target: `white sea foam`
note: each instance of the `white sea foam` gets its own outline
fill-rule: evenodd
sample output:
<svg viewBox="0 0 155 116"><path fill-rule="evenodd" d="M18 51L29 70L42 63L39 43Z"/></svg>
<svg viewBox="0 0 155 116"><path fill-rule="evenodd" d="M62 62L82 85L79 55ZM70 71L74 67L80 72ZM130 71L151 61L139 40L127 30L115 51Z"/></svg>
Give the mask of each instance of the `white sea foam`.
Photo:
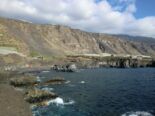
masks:
<svg viewBox="0 0 155 116"><path fill-rule="evenodd" d="M41 82L42 80L43 79L47 77L39 76L35 77L37 78L37 81Z"/></svg>
<svg viewBox="0 0 155 116"><path fill-rule="evenodd" d="M84 81L79 82L82 84L83 84L86 82Z"/></svg>
<svg viewBox="0 0 155 116"><path fill-rule="evenodd" d="M128 112L124 114L121 115L123 116L153 116L151 113L143 111L138 111L134 112Z"/></svg>
<svg viewBox="0 0 155 116"><path fill-rule="evenodd" d="M51 71L42 71L43 73L47 73Z"/></svg>
<svg viewBox="0 0 155 116"><path fill-rule="evenodd" d="M32 110L36 108L37 106L38 105L33 105L35 104L31 105L31 108Z"/></svg>
<svg viewBox="0 0 155 116"><path fill-rule="evenodd" d="M39 111L33 111L32 114L32 116L39 116L37 115L41 116L40 115Z"/></svg>
<svg viewBox="0 0 155 116"><path fill-rule="evenodd" d="M47 105L53 104L60 105L71 105L75 103L73 100L69 100L68 102L65 102L62 98L58 97L55 99L51 100L47 102Z"/></svg>
<svg viewBox="0 0 155 116"><path fill-rule="evenodd" d="M74 100L70 100L70 101L64 103L64 105L71 105L75 103L75 101Z"/></svg>
<svg viewBox="0 0 155 116"><path fill-rule="evenodd" d="M36 77L38 82L41 82L41 77L38 76Z"/></svg>
<svg viewBox="0 0 155 116"><path fill-rule="evenodd" d="M67 84L71 82L72 81L66 81L65 83Z"/></svg>
<svg viewBox="0 0 155 116"><path fill-rule="evenodd" d="M49 91L53 91L54 89L53 88L45 87L43 88L42 89L42 90Z"/></svg>
<svg viewBox="0 0 155 116"><path fill-rule="evenodd" d="M62 98L58 97L57 98L52 100L48 101L47 105L51 105L49 104L53 103L57 105L64 105L64 102Z"/></svg>

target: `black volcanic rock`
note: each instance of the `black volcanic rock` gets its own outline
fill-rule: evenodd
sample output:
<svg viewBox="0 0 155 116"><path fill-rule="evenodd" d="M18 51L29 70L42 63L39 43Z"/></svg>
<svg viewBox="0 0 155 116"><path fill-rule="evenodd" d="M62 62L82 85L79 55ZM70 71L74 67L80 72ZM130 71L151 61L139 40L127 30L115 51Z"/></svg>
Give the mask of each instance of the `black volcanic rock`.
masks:
<svg viewBox="0 0 155 116"><path fill-rule="evenodd" d="M46 90L32 89L30 90L28 90L25 94L25 100L30 103L37 103L45 101L52 99L54 99L59 96L55 94L56 93L45 91Z"/></svg>

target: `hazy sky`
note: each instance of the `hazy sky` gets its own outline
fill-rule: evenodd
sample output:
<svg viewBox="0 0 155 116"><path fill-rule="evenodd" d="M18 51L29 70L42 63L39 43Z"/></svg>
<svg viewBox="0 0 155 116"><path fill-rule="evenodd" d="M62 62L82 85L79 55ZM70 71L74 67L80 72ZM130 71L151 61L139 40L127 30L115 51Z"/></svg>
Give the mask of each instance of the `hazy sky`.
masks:
<svg viewBox="0 0 155 116"><path fill-rule="evenodd" d="M25 20L36 23L40 23L59 24L71 26L71 27L93 32L109 33L118 34L124 34L137 35L144 36L155 37L155 0L1 0L0 5L0 16L4 16L6 17L19 19L21 20Z"/></svg>

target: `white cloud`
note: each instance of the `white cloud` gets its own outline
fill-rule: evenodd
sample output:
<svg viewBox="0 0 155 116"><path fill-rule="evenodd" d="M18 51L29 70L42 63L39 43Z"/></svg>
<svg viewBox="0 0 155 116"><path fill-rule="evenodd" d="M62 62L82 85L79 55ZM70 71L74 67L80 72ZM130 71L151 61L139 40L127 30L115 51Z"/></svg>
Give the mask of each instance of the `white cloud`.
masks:
<svg viewBox="0 0 155 116"><path fill-rule="evenodd" d="M3 0L0 4L0 15L3 16L20 19L32 21L31 22L43 23L60 24L67 25L72 27L94 32L112 33L116 34L119 33L144 36L155 37L155 32L154 34L155 26L155 16L151 17L147 17L139 19L134 18L134 14L136 11L135 0L114 0L120 3L116 6L112 6L107 0L103 0L97 3L95 1L97 0L43 0L45 1L39 0Z"/></svg>
<svg viewBox="0 0 155 116"><path fill-rule="evenodd" d="M126 12L132 13L136 12L136 8L135 4L129 4L126 9Z"/></svg>

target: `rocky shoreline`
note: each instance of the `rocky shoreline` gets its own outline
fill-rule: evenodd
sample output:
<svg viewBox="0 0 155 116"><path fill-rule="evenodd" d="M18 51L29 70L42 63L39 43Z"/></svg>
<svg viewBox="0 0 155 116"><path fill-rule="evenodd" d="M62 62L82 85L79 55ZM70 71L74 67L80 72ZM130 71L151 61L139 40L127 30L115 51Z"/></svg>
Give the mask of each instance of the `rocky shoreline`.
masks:
<svg viewBox="0 0 155 116"><path fill-rule="evenodd" d="M57 98L58 96L57 94L49 91L39 89L38 86L49 85L61 84L65 84L66 80L64 78L56 77L53 78L47 81L43 82L39 81L36 76L35 76L28 74L25 74L21 75L17 77L17 76L13 78L11 78L9 83L13 86L18 88L22 88L24 93L24 97L25 101L26 101L31 104L36 104L34 103L41 104L45 101Z"/></svg>
<svg viewBox="0 0 155 116"><path fill-rule="evenodd" d="M1 71L0 74L0 88L1 86L0 93L0 99L1 103L0 108L5 110L1 111L0 110L0 114L3 114L3 116L13 116L10 114L14 114L16 116L32 116L32 113L30 107L31 105L34 106L38 107L47 105L47 101L56 99L59 95L58 95L55 93L37 88L38 86L49 85L61 84L65 84L66 80L63 78L59 77L55 77L50 80L43 82L38 81L37 77L32 74L20 74L17 72L11 72ZM7 106L4 109L3 105L3 104ZM5 111L10 112L5 114ZM15 107L13 108L9 108L11 107ZM23 105L20 107L18 106ZM6 96L9 95L9 97ZM6 100L7 104L5 102ZM14 109L16 110L14 111L13 109ZM3 108L1 108L2 106ZM21 91L18 91L19 90ZM23 104L20 104L21 103Z"/></svg>
<svg viewBox="0 0 155 116"><path fill-rule="evenodd" d="M70 63L74 63L75 64L80 68L131 68L148 67L155 67L155 59L151 58L153 57L145 56L121 56L117 55L105 56L96 56L96 53L93 57L93 55L69 55L68 58L70 62Z"/></svg>
<svg viewBox="0 0 155 116"><path fill-rule="evenodd" d="M57 85L62 84L66 84L67 82L68 81L61 77L53 77L49 80L42 82L38 79L35 73L39 73L43 71L48 71L52 70L64 72L77 72L79 69L84 68L102 68L106 67L113 68L128 68L149 67L155 67L155 61L153 60L144 60L128 58L110 58L104 59L96 57L88 57L84 58L78 57L74 58L74 61L71 60L71 56L67 63L63 64L51 65L51 67L47 66L36 68L29 68L21 69L14 71L1 71L0 74L0 88L1 86L0 95L0 99L2 103L2 104L6 105L6 109L3 107L3 111L0 111L0 114L3 114L3 116L12 116L11 112L16 113L15 115L18 116L31 116L32 114L30 107L31 105L40 106L38 107L47 105L47 101L52 100L53 100L59 97L60 96L56 93L51 92L46 90L39 89L38 86ZM9 112L9 109L10 113L5 115L4 111ZM20 106L20 101L22 106L23 107L18 107ZM6 96L10 96L8 98L4 97ZM0 105L0 108L4 105ZM11 100L15 99L14 102ZM11 109L10 108L10 107L15 107ZM18 90L23 90L21 91L16 91ZM7 101L7 104L4 102ZM14 109L15 111L12 110Z"/></svg>

